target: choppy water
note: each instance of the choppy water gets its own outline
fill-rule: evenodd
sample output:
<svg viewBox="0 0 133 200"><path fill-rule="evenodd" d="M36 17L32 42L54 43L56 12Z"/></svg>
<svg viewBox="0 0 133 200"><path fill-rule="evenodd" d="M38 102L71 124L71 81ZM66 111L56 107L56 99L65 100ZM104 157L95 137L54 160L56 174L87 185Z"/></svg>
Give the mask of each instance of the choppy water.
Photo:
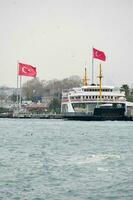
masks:
<svg viewBox="0 0 133 200"><path fill-rule="evenodd" d="M0 200L72 200L113 200L133 200L133 122L91 122L69 121L56 120L16 119L0 119Z"/></svg>

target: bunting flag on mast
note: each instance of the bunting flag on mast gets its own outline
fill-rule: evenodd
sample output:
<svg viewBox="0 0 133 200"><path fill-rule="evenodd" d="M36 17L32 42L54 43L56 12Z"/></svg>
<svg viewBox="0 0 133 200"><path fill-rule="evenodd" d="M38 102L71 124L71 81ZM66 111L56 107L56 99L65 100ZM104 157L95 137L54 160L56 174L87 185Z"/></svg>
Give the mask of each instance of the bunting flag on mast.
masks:
<svg viewBox="0 0 133 200"><path fill-rule="evenodd" d="M19 64L18 75L23 76L36 77L37 73L36 71L36 67L34 67L28 64L20 63Z"/></svg>
<svg viewBox="0 0 133 200"><path fill-rule="evenodd" d="M93 50L93 58L99 59L103 61L106 61L106 57L104 52L96 49L94 47Z"/></svg>

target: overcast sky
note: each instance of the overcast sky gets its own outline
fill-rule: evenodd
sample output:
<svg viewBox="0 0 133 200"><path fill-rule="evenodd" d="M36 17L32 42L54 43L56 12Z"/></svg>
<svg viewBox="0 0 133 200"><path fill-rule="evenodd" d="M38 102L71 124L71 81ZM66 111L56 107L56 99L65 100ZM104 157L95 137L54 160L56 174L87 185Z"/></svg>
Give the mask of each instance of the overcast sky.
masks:
<svg viewBox="0 0 133 200"><path fill-rule="evenodd" d="M33 65L33 66L37 67L38 76L40 80L61 79L74 75L83 76L84 69L86 66L91 80L92 45L97 49L104 51L107 57L107 62L102 62L102 66L104 78L104 83L118 86L124 83L131 85L133 84L133 0L48 0L0 0L0 86L5 85L11 87L16 87L17 61ZM99 60L94 60L95 73L95 77L97 77ZM23 77L23 83L31 78Z"/></svg>

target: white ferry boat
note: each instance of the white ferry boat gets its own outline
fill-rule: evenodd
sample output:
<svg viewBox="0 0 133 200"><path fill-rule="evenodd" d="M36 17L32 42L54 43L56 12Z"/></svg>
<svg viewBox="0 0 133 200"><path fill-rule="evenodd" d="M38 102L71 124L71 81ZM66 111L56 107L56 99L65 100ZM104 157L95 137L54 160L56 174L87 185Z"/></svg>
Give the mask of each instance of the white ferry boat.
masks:
<svg viewBox="0 0 133 200"><path fill-rule="evenodd" d="M88 82L86 70L85 68L85 74L83 80L83 86L77 88L73 88L68 90L64 90L62 93L62 98L61 109L62 117L71 120L125 120L126 106L126 101L125 94L124 92L119 90L112 86L108 86L102 85L102 77L101 64L100 66L100 70L98 78L99 78L99 84L94 84L88 85Z"/></svg>

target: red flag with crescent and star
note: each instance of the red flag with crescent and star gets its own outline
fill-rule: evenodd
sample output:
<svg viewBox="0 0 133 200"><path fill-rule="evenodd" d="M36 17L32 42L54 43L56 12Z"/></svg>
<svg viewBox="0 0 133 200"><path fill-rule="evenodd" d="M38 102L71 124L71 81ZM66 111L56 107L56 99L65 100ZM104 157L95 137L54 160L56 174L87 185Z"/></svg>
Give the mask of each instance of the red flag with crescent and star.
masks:
<svg viewBox="0 0 133 200"><path fill-rule="evenodd" d="M23 76L36 77L37 73L36 71L36 67L34 67L28 64L20 63L19 64L18 75Z"/></svg>
<svg viewBox="0 0 133 200"><path fill-rule="evenodd" d="M105 53L102 51L98 50L94 48L93 49L93 58L99 59L103 61L107 60L106 59Z"/></svg>

